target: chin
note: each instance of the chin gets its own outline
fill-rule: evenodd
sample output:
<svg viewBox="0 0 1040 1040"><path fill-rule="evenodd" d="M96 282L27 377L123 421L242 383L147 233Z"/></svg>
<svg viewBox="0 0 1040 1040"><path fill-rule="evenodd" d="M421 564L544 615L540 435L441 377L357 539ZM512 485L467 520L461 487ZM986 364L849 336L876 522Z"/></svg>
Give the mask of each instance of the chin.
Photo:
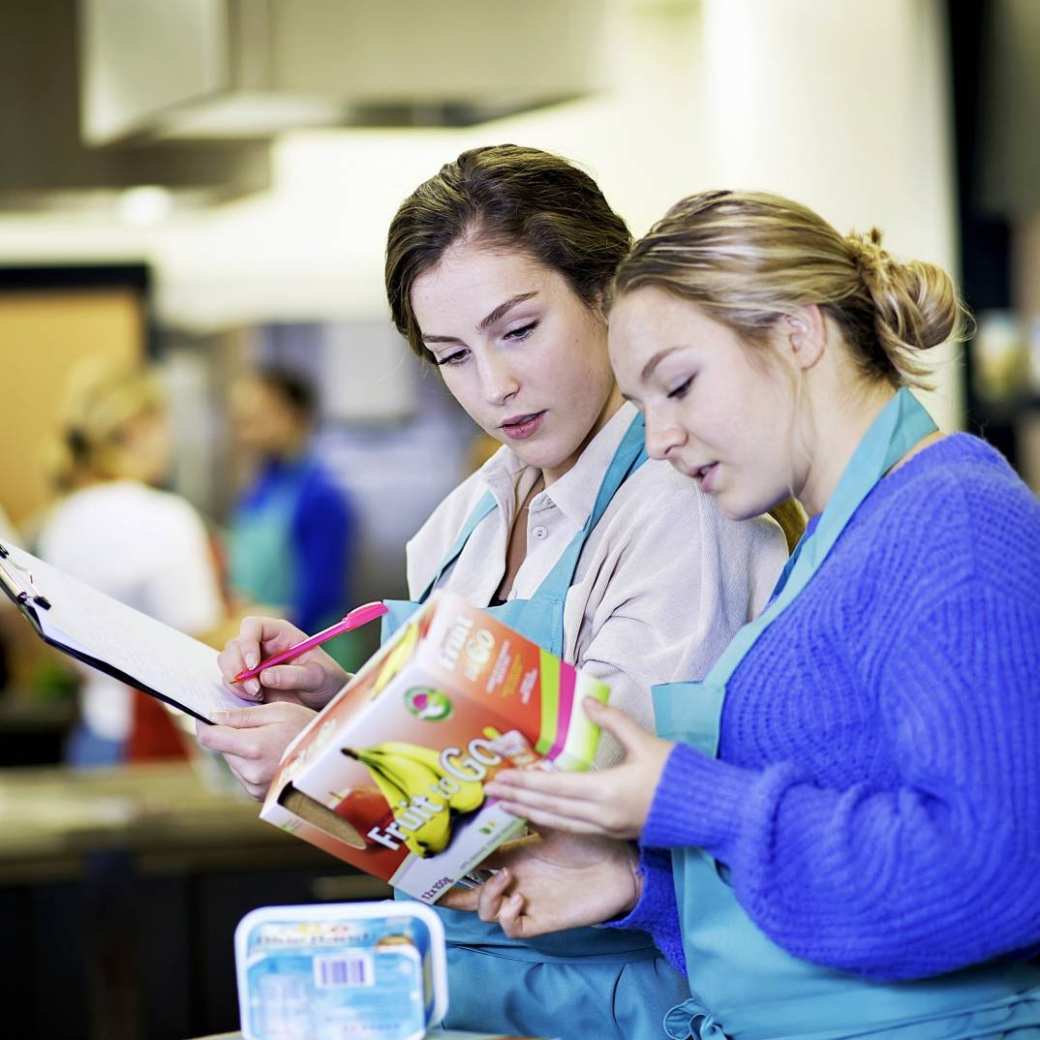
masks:
<svg viewBox="0 0 1040 1040"><path fill-rule="evenodd" d="M759 516L768 511L769 506L760 504L756 502L749 502L747 499L725 490L713 496L718 506L720 513L727 519L735 521L743 521Z"/></svg>

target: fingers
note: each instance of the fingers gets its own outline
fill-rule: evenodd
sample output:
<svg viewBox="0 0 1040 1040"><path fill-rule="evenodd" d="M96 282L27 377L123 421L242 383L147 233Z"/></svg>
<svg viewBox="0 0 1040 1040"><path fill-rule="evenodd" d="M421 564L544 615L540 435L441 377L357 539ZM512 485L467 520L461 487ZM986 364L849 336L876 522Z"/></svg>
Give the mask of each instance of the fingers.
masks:
<svg viewBox="0 0 1040 1040"><path fill-rule="evenodd" d="M326 672L315 660L305 663L298 662L266 668L258 677L263 686L274 689L311 692L320 689L326 680Z"/></svg>
<svg viewBox="0 0 1040 1040"><path fill-rule="evenodd" d="M283 721L287 718L287 712L281 703L272 703L237 709L231 709L212 712L212 720L218 727L232 727L238 729L263 726Z"/></svg>
<svg viewBox="0 0 1040 1040"><path fill-rule="evenodd" d="M221 676L227 686L238 696L255 698L259 696L260 690L260 685L255 679L246 681L242 683L232 683L234 677L250 666L246 663L246 651L240 641L240 637L236 637L228 643L218 655L217 661Z"/></svg>
<svg viewBox="0 0 1040 1040"><path fill-rule="evenodd" d="M519 892L515 892L502 903L498 918L500 926L508 937L518 939L541 934L541 930L532 927L529 919L524 914L526 904L523 896Z"/></svg>
<svg viewBox="0 0 1040 1040"><path fill-rule="evenodd" d="M238 636L231 640L218 656L218 664L223 678L237 694L260 699L262 685L254 678L239 684L234 684L230 681L242 671L255 668L263 658L288 648L304 636L302 632L288 622L281 619L266 617L245 617L242 622Z"/></svg>
<svg viewBox="0 0 1040 1040"><path fill-rule="evenodd" d="M590 720L615 737L627 752L635 751L650 735L647 731L624 712L616 708L605 705L591 697L585 697L582 702L582 708Z"/></svg>
<svg viewBox="0 0 1040 1040"><path fill-rule="evenodd" d="M472 912L477 911L479 904L480 894L478 889L468 889L457 886L450 889L438 902L438 906L443 906L450 909Z"/></svg>
<svg viewBox="0 0 1040 1040"><path fill-rule="evenodd" d="M488 922L497 922L500 908L506 896L506 892L513 880L511 872L506 869L501 869L488 881L477 890L479 894L478 913L481 920Z"/></svg>
<svg viewBox="0 0 1040 1040"><path fill-rule="evenodd" d="M510 769L498 773L485 786L486 793L492 797L521 797L526 802L529 795L549 796L580 801L599 801L600 793L611 778L613 770L605 770L593 773L553 772L537 769L518 770Z"/></svg>
<svg viewBox="0 0 1040 1040"><path fill-rule="evenodd" d="M303 639L306 635L301 630L284 619L272 617L247 617L243 619L238 638L243 647L247 661L247 667L255 667L262 656L270 656L288 648ZM251 653L256 653L256 658L252 663L248 663Z"/></svg>
<svg viewBox="0 0 1040 1040"><path fill-rule="evenodd" d="M591 821L567 815L560 815L550 811L530 808L524 805L503 801L498 804L508 812L541 828L557 830L573 834L606 835L613 836L614 833L595 820Z"/></svg>
<svg viewBox="0 0 1040 1040"><path fill-rule="evenodd" d="M225 726L215 725L206 727L198 732L199 743L210 750L235 756L242 759L258 759L262 754L262 748L256 736L248 731Z"/></svg>
<svg viewBox="0 0 1040 1040"><path fill-rule="evenodd" d="M487 795L498 799L504 804L519 806L523 810L521 815L528 815L530 811L543 810L569 819L594 821L604 810L601 799L592 802L581 799L562 797L533 790L488 784L485 789Z"/></svg>
<svg viewBox="0 0 1040 1040"><path fill-rule="evenodd" d="M266 773L261 764L229 754L225 754L224 758L232 772L249 795L257 800L263 800L266 796L272 777Z"/></svg>

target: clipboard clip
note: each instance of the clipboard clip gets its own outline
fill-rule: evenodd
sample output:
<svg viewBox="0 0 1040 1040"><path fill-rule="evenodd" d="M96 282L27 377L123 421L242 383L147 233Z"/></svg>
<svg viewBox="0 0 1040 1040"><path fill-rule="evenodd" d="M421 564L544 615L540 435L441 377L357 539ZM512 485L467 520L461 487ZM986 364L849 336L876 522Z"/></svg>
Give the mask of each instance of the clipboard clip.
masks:
<svg viewBox="0 0 1040 1040"><path fill-rule="evenodd" d="M46 610L51 610L51 603L39 590L35 584L31 572L14 562L6 548L0 543L0 577L0 581L7 589L10 596L19 604L25 606L32 604ZM16 571L23 577L18 578L11 571Z"/></svg>

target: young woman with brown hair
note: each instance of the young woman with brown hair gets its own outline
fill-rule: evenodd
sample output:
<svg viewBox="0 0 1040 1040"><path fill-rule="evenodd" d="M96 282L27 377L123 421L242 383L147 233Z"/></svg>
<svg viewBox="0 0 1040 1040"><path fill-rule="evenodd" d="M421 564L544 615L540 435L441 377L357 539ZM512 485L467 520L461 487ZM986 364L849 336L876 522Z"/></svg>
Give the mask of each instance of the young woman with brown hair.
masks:
<svg viewBox="0 0 1040 1040"><path fill-rule="evenodd" d="M465 152L406 198L392 223L387 244L386 284L395 323L418 355L436 366L448 389L479 426L504 447L446 498L407 547L410 602L392 604L392 629L436 588L449 588L610 685L613 699L647 727L653 724L648 684L686 674L702 675L730 636L762 606L786 556L782 532L771 520L727 521L707 496L663 462L646 460L642 419L618 392L607 354L605 297L615 269L631 243L628 231L589 176L556 155L508 145ZM644 932L579 929L531 943L512 941L471 915L447 912L452 1028L570 1037L656 1038L663 1013L686 994L685 981L667 963ZM269 720L275 753L308 713L298 704L273 704L245 710L228 725L201 734L208 745L241 757L232 761L258 794L270 779L264 734L250 720ZM259 677L270 694L320 708L346 677L319 653ZM256 621L224 653L221 664L228 677L253 658L288 644L295 634L287 625ZM600 765L616 759L618 748L606 743Z"/></svg>

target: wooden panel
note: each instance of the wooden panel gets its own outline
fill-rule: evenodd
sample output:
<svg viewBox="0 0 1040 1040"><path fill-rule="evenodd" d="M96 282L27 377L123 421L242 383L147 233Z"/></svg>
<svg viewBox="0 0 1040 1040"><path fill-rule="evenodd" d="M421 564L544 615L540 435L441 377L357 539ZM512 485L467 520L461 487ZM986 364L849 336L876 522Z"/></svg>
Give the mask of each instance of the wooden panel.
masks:
<svg viewBox="0 0 1040 1040"><path fill-rule="evenodd" d="M76 364L88 357L108 358L118 362L131 362L144 356L145 326L141 297L131 289L55 290L0 293L0 405L3 417L0 438L0 502L17 525L25 522L47 502L50 496L43 465L45 447L50 437L56 436L67 374Z"/></svg>

